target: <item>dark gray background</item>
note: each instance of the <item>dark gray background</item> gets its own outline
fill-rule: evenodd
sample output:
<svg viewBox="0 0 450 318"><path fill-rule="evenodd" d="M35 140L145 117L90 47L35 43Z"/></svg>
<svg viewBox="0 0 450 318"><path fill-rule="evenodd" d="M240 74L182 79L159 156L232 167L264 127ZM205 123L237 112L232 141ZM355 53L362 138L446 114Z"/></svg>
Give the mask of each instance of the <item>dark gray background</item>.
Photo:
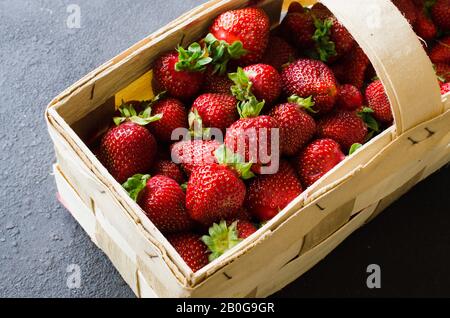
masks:
<svg viewBox="0 0 450 318"><path fill-rule="evenodd" d="M51 165L55 161L51 142L47 134L43 115L46 104L62 90L99 65L202 1L153 0L149 1L88 0L78 1L52 0L0 0L0 198L0 297L134 297L131 292L102 252L97 249L70 215L56 200L54 179L51 175ZM449 168L447 168L422 183L373 222L355 234L337 249L323 262L277 295L286 297L307 296L450 296L449 254L450 232ZM380 264L382 271L382 288L376 291L366 288L366 267L371 263ZM71 264L78 264L83 272L81 289L71 290L66 286L66 267ZM81 6L81 29L73 30L66 27L67 6L73 3Z"/></svg>

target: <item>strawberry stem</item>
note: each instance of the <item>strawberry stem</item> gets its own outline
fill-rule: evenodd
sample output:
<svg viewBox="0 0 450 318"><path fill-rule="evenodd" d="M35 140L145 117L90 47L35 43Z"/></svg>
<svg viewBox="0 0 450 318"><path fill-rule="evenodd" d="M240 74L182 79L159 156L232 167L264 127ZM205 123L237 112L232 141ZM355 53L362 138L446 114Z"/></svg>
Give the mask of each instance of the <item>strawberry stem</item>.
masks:
<svg viewBox="0 0 450 318"><path fill-rule="evenodd" d="M296 104L307 111L314 114L318 112L313 109L314 105L315 107L315 102L312 100L313 96L309 96L308 98L304 98L300 97L297 95L292 95L292 96L288 98L288 102Z"/></svg>
<svg viewBox="0 0 450 318"><path fill-rule="evenodd" d="M231 168L236 171L243 180L248 180L256 176L254 174L251 170L253 163L246 163L244 159L240 155L235 153L224 145L221 145L215 152L215 156L219 164L225 165Z"/></svg>
<svg viewBox="0 0 450 318"><path fill-rule="evenodd" d="M148 175L137 174L130 178L122 185L124 189L128 192L129 196L136 202L141 191L145 188L148 181L151 177L152 176Z"/></svg>
<svg viewBox="0 0 450 318"><path fill-rule="evenodd" d="M203 128L203 121L197 110L198 109L195 109L189 113L188 118L189 125L190 129L190 134L195 138L202 139L206 138L206 139L210 138L211 135L210 128Z"/></svg>
<svg viewBox="0 0 450 318"><path fill-rule="evenodd" d="M236 41L231 45L226 42L222 40L218 40L213 34L209 33L204 39L204 41L207 47L209 54L212 58L211 62L214 66L213 73L218 73L221 75L225 74L227 70L228 64L230 60L236 60L247 54L247 50L244 49L241 41Z"/></svg>
<svg viewBox="0 0 450 318"><path fill-rule="evenodd" d="M187 49L187 50L180 46L177 50L179 55L178 57L178 61L175 66L175 70L178 71L201 72L205 70L206 66L212 62L213 60L209 55L208 49L206 47L202 48L200 44L194 41Z"/></svg>
<svg viewBox="0 0 450 318"><path fill-rule="evenodd" d="M206 244L211 253L209 256L209 261L211 262L223 255L224 253L240 243L242 240L238 236L237 225L237 221L228 226L226 221L222 220L219 224L215 223L209 229L209 235L202 236L202 241Z"/></svg>
<svg viewBox="0 0 450 318"><path fill-rule="evenodd" d="M265 104L265 101L259 102L252 92L252 82L250 81L248 76L243 69L239 67L236 73L230 73L229 78L236 84L231 87L231 91L238 101L237 108L241 118L258 117Z"/></svg>
<svg viewBox="0 0 450 318"><path fill-rule="evenodd" d="M333 24L333 19L329 18L322 21L322 20L315 18L314 22L316 29L312 39L316 42L316 50L318 54L318 57L321 61L326 62L330 59L329 58L337 55L336 46L334 42L330 40L330 35Z"/></svg>

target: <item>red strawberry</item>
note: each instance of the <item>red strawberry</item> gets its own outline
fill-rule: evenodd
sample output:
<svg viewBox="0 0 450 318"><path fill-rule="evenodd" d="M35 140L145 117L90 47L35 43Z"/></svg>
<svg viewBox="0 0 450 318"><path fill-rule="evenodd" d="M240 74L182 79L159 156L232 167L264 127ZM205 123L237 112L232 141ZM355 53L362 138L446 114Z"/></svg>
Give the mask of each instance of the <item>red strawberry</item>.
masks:
<svg viewBox="0 0 450 318"><path fill-rule="evenodd" d="M152 178L148 175L138 175L129 178L123 186L129 193L132 198L137 201L148 217L161 232L166 233L171 233L189 230L193 225L185 206L185 195L179 184L174 180L165 176L159 175Z"/></svg>
<svg viewBox="0 0 450 318"><path fill-rule="evenodd" d="M364 97L363 96L359 89L354 86L349 84L345 84L340 87L336 105L338 109L352 111L356 110L362 106L364 101Z"/></svg>
<svg viewBox="0 0 450 318"><path fill-rule="evenodd" d="M319 2L316 2L311 9L311 14L317 19L324 20L326 19L334 16L333 14L326 6Z"/></svg>
<svg viewBox="0 0 450 318"><path fill-rule="evenodd" d="M220 143L214 140L188 140L186 141L181 141L173 145L171 149L173 161L182 165L184 171L189 175L191 174L194 169L200 166L208 164L216 163L216 158L214 154L216 150L220 147Z"/></svg>
<svg viewBox="0 0 450 318"><path fill-rule="evenodd" d="M237 73L230 74L230 77L235 84L232 88L233 94L240 100L241 100L240 96L245 96L251 93L259 100L264 100L266 104L271 104L277 100L281 93L281 78L277 70L272 66L265 64L256 64L245 67L244 69L238 68Z"/></svg>
<svg viewBox="0 0 450 318"><path fill-rule="evenodd" d="M353 144L363 144L368 136L368 128L362 119L353 111L337 111L337 112L326 116L318 122L318 137L323 139L327 138L332 139L338 142L344 150L348 151Z"/></svg>
<svg viewBox="0 0 450 318"><path fill-rule="evenodd" d="M363 87L367 70L370 64L370 62L368 58L361 48L357 44L351 51L351 52L331 67L338 81L342 84L350 84L360 89Z"/></svg>
<svg viewBox="0 0 450 318"><path fill-rule="evenodd" d="M280 37L276 36L271 36L269 42L268 48L262 60L262 63L267 64L272 66L280 72L283 70L283 66L295 60L296 56L296 52L294 48L290 44Z"/></svg>
<svg viewBox="0 0 450 318"><path fill-rule="evenodd" d="M189 233L183 233L181 234L176 234L168 236L168 240L185 262L191 268L193 272L196 272L202 268L209 264L208 256L209 252L207 246L201 241L201 237L195 234Z"/></svg>
<svg viewBox="0 0 450 318"><path fill-rule="evenodd" d="M156 102L152 107L152 113L162 114L162 118L159 120L150 124L149 126L150 130L155 136L159 140L166 142L170 142L172 139L172 134L175 129L180 128L187 128L187 112L183 104L179 100L172 98L166 98Z"/></svg>
<svg viewBox="0 0 450 318"><path fill-rule="evenodd" d="M291 2L288 8L288 13L301 12L305 11L304 10L304 8L301 3L297 2L293 1L295 2Z"/></svg>
<svg viewBox="0 0 450 318"><path fill-rule="evenodd" d="M286 67L282 73L282 79L284 92L289 96L296 95L305 98L312 96L312 99L319 114L324 114L329 112L333 109L337 96L337 87L336 80L332 72L327 65L320 61L307 59L301 59Z"/></svg>
<svg viewBox="0 0 450 318"><path fill-rule="evenodd" d="M450 93L450 83L441 83L440 86L441 90L441 94L442 96L447 94Z"/></svg>
<svg viewBox="0 0 450 318"><path fill-rule="evenodd" d="M318 139L305 148L298 158L297 161L297 167L299 175L303 185L308 187L315 183L319 179L343 160L345 159L345 155L342 152L339 144L335 141L331 139Z"/></svg>
<svg viewBox="0 0 450 318"><path fill-rule="evenodd" d="M368 86L366 90L366 100L368 104L368 107L374 111L373 116L379 121L383 123L390 124L393 120L393 116L389 100L385 92L383 85L379 79Z"/></svg>
<svg viewBox="0 0 450 318"><path fill-rule="evenodd" d="M233 83L228 77L227 75L220 75L217 71L215 74L213 68L209 67L205 73L205 79L204 84L202 90L204 93L227 94L231 95L231 87Z"/></svg>
<svg viewBox="0 0 450 318"><path fill-rule="evenodd" d="M415 31L419 37L427 41L430 41L437 37L438 30L436 26L432 20L427 16L424 10L418 10L416 24L415 22L414 29Z"/></svg>
<svg viewBox="0 0 450 318"><path fill-rule="evenodd" d="M278 124L274 118L269 116L257 116L259 117L243 118L236 122L227 129L225 140L225 144L232 150L239 153L245 160L247 162L252 162L258 165L267 164L266 158L262 158L263 155L272 156L271 149L272 130L278 128Z"/></svg>
<svg viewBox="0 0 450 318"><path fill-rule="evenodd" d="M314 24L314 20L308 9L303 9L298 7L298 9L294 11L289 11L285 18L283 20L280 26L280 35L284 37L287 41L299 48L302 49L310 48L314 46L313 36L316 29Z"/></svg>
<svg viewBox="0 0 450 318"><path fill-rule="evenodd" d="M201 118L203 127L214 128L220 129L223 131L240 118L237 109L237 100L232 95L226 94L202 94L194 102L191 110L191 114L196 111Z"/></svg>
<svg viewBox="0 0 450 318"><path fill-rule="evenodd" d="M433 6L431 10L431 14L434 21L443 31L450 31L450 0L437 0L435 4Z"/></svg>
<svg viewBox="0 0 450 318"><path fill-rule="evenodd" d="M270 21L268 16L262 9L256 8L244 8L225 12L218 16L214 21L210 29L211 34L218 40L222 40L231 45L236 41L240 41L247 53L240 58L240 62L243 64L249 64L258 62L262 57L268 44L270 27Z"/></svg>
<svg viewBox="0 0 450 318"><path fill-rule="evenodd" d="M152 175L156 176L159 175L165 176L174 179L177 183L182 184L186 181L183 173L179 166L173 162L169 160L158 160L154 165L151 171Z"/></svg>
<svg viewBox="0 0 450 318"><path fill-rule="evenodd" d="M450 82L450 64L438 63L437 63L433 66L435 66L436 73L438 77L441 82Z"/></svg>
<svg viewBox="0 0 450 318"><path fill-rule="evenodd" d="M153 68L154 77L153 78L154 89L161 92L166 91L173 97L186 101L191 99L200 91L204 78L204 74L200 71L176 70L176 66L179 62L179 53L173 51L160 56L155 62Z"/></svg>
<svg viewBox="0 0 450 318"><path fill-rule="evenodd" d="M246 188L242 180L240 180L237 173L231 169L223 165L215 164L208 164L197 168L192 172L187 186L186 195L186 204L191 218L204 225L208 226L215 222L225 219L234 218L237 212L242 206L245 198Z"/></svg>
<svg viewBox="0 0 450 318"><path fill-rule="evenodd" d="M316 124L314 120L305 110L313 106L313 104L310 99L295 98L295 96L289 99L289 103L282 104L275 107L270 114L278 123L280 130L280 141L281 153L288 156L295 155L309 142L316 132Z"/></svg>
<svg viewBox="0 0 450 318"><path fill-rule="evenodd" d="M429 55L432 62L436 64L437 63L443 63L450 64L450 36L447 36L437 41L436 45L432 48Z"/></svg>
<svg viewBox="0 0 450 318"><path fill-rule="evenodd" d="M209 260L212 261L218 258L226 252L257 231L257 228L251 223L247 221L237 220L233 222L227 222L222 220L219 224L215 223L209 228L208 235L203 236L202 240L207 246L210 252Z"/></svg>
<svg viewBox="0 0 450 318"><path fill-rule="evenodd" d="M117 127L112 128L105 134L100 143L98 154L99 159L115 179L120 183L122 183L132 176L138 173L145 173L151 168L156 154L157 146L156 140L149 130L142 126L160 118L160 116L147 117L142 114L139 117L131 105L122 105L121 110L124 117L118 117L114 118Z"/></svg>
<svg viewBox="0 0 450 318"><path fill-rule="evenodd" d="M261 175L251 180L248 187L245 205L251 213L261 221L268 221L274 217L299 195L303 192L301 184L294 169L285 161L281 161L278 173L270 175Z"/></svg>
<svg viewBox="0 0 450 318"><path fill-rule="evenodd" d="M411 0L392 0L393 3L405 17L411 25L415 25L417 18L417 10L414 4Z"/></svg>
<svg viewBox="0 0 450 318"><path fill-rule="evenodd" d="M236 218L237 220L246 221L250 222L252 220L252 216L248 210L244 207L242 207L237 213Z"/></svg>

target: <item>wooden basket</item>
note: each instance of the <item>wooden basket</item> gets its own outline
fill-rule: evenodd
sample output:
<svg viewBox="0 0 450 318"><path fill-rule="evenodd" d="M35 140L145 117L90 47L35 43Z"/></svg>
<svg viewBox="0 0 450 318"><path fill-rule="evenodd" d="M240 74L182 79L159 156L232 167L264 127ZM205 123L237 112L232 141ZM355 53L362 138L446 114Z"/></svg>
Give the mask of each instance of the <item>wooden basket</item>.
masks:
<svg viewBox="0 0 450 318"><path fill-rule="evenodd" d="M138 87L149 84L151 62L161 53L174 48L184 36L184 45L202 36L214 17L226 10L246 6L249 0L215 0L198 7L150 36L86 76L54 99L45 112L49 131L55 145L57 163L54 167L60 198L96 244L105 252L138 297L264 297L276 292L300 276L321 260L355 230L369 221L414 185L450 161L450 103L448 96L441 98L432 66L415 34L399 11L387 0L323 0L352 34L369 57L386 89L393 108L395 125L365 145L363 149L344 161L301 195L276 217L255 234L211 264L195 273L190 270L170 244L96 158L83 141L88 136L110 120L115 108L115 99L124 95L137 98L151 94L150 88L144 91ZM258 2L268 13L274 25L279 22L283 0L266 0Z"/></svg>

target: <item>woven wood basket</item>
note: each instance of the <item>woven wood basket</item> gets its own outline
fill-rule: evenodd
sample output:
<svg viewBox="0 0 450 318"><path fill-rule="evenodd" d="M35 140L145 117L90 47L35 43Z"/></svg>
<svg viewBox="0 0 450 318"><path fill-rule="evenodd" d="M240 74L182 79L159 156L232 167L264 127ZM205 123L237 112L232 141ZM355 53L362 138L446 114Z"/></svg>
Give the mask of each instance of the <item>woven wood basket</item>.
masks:
<svg viewBox="0 0 450 318"><path fill-rule="evenodd" d="M355 230L369 221L416 184L450 161L450 96L441 97L433 68L418 39L400 12L387 0L323 0L352 34L369 57L386 89L393 108L396 124L365 145L363 149L340 164L295 200L283 211L255 234L217 260L195 274L190 270L170 244L96 158L83 141L98 128L110 121L116 105L116 100L148 98L152 95L150 84L152 62L160 53L174 48L184 36L183 44L188 44L204 34L212 20L222 11L247 6L247 0L213 0L191 11L143 40L89 74L63 92L50 103L46 112L48 128L55 146L57 160L54 169L60 199L100 249L104 251L138 297L265 297L279 290L300 276L321 260ZM265 0L258 2L269 15L274 25L279 23L283 0Z"/></svg>

